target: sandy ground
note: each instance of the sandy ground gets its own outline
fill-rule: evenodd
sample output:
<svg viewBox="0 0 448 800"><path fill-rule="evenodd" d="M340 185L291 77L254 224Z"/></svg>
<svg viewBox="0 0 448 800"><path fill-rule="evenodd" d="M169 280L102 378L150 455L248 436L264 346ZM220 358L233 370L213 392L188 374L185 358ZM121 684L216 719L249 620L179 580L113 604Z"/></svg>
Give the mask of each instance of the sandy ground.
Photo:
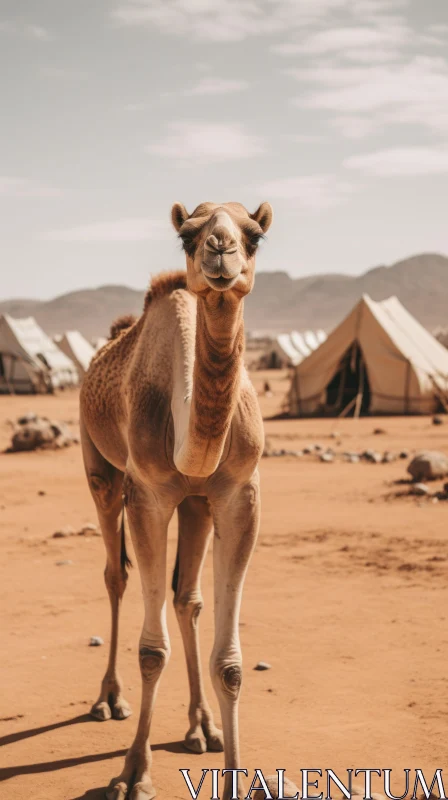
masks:
<svg viewBox="0 0 448 800"><path fill-rule="evenodd" d="M315 458L264 458L261 465L263 510L260 537L247 579L241 618L244 676L240 713L243 767L259 768L268 774L281 767L296 781L302 767L334 768L344 777L347 767L420 768L430 771L446 765L448 727L448 586L448 503L393 496L400 488L394 482L405 477L406 462L374 465L318 462ZM88 647L91 634L109 640L109 608L103 581L104 552L101 537L51 538L59 527L97 521L83 474L80 446L61 451L0 456L0 610L1 615L0 718L0 797L10 800L100 800L111 777L118 774L135 729L137 714L125 721L94 722L86 713L97 696L107 656L106 647ZM434 448L448 451L448 423L436 428L428 418L364 420L266 421L266 432L274 446L296 449L316 443L346 451L370 447L383 450ZM173 655L162 681L152 731L154 781L161 799L189 798L179 768L189 768L195 781L203 768L222 767L222 754L189 755L181 744L187 727L187 680L180 638L170 601L168 613ZM140 689L137 649L143 611L137 569L133 569L123 608L120 663L128 700L138 712ZM10 433L6 421L29 409L77 424L77 394L56 397L0 398L0 447L5 447ZM201 618L203 665L207 665L213 635L211 555L204 571L205 608ZM273 379L274 396L260 401L266 416L278 409L287 386L285 374ZM176 528L173 522L169 536L170 574L175 552ZM259 660L269 661L273 668L265 673L252 670ZM396 773L395 794L402 794L403 773ZM215 712L217 704L207 675L208 692ZM372 435L375 427L385 428L384 435Z"/></svg>

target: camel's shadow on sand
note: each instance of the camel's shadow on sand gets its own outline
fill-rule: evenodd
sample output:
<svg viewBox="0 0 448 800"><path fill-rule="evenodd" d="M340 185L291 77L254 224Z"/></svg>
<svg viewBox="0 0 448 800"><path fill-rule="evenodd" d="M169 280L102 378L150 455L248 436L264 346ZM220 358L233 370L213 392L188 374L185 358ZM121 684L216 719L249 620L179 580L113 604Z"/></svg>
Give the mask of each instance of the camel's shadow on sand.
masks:
<svg viewBox="0 0 448 800"><path fill-rule="evenodd" d="M126 749L111 751L44 762L40 762L0 768L0 783L19 775L40 774L126 756ZM0 738L0 747L40 735L55 730L77 724L86 723L98 724L90 715L84 714L59 722L10 734ZM182 742L171 742L167 743L157 743L152 746L152 751L163 750L175 753L185 752ZM106 787L100 787L89 791L71 800L103 800Z"/></svg>

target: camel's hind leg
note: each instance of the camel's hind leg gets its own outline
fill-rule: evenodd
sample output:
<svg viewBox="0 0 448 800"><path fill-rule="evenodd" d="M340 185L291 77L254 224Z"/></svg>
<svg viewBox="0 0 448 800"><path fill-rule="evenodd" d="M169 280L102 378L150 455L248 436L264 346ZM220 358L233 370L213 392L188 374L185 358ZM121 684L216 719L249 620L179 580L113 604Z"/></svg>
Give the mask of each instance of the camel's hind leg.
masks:
<svg viewBox="0 0 448 800"><path fill-rule="evenodd" d="M179 540L177 560L173 578L174 604L184 644L190 690L189 722L190 727L185 737L185 747L195 752L202 753L208 750L219 751L223 749L222 732L216 728L210 708L204 692L199 647L198 621L202 605L200 582L201 573L212 528L212 519L206 498L200 497L188 497L178 506L179 528Z"/></svg>
<svg viewBox="0 0 448 800"><path fill-rule="evenodd" d="M132 713L122 693L122 682L117 669L117 654L120 604L126 587L128 562L124 542L124 523L122 507L122 493L123 473L107 462L98 451L85 429L81 424L81 433L84 463L90 489L96 506L107 555L106 566L104 575L111 606L111 636L108 665L101 686L100 695L90 712L97 720L104 721L113 718L124 719Z"/></svg>

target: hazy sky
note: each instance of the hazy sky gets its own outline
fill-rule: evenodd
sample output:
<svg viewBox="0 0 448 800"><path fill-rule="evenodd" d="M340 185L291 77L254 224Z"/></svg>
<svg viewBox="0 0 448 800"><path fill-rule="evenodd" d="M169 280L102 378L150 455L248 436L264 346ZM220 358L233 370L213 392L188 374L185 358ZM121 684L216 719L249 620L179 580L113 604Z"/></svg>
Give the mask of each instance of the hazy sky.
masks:
<svg viewBox="0 0 448 800"><path fill-rule="evenodd" d="M114 282L143 288L152 272L183 265L183 257L168 221L172 201L181 200L191 211L200 201L238 200L253 211L260 201L270 200L274 206L275 222L258 258L259 270L286 270L295 276L332 271L354 273L422 251L448 252L448 0L75 0L0 0L1 151L0 160L0 297L24 296L49 297L76 288Z"/></svg>

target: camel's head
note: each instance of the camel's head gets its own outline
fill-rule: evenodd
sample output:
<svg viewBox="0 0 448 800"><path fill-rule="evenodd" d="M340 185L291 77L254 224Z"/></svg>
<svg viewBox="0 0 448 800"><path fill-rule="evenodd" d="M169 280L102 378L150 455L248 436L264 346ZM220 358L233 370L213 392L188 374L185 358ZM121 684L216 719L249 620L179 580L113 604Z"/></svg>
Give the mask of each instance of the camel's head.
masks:
<svg viewBox="0 0 448 800"><path fill-rule="evenodd" d="M251 214L240 204L231 202L219 205L207 202L199 205L190 216L183 204L175 203L172 209L172 219L174 227L182 241L186 256L188 285L191 291L198 293L211 291L222 292L231 290L240 295L244 295L251 291L254 279L255 259L258 244L270 226L272 219L272 209L269 203L262 203L255 213Z"/></svg>

